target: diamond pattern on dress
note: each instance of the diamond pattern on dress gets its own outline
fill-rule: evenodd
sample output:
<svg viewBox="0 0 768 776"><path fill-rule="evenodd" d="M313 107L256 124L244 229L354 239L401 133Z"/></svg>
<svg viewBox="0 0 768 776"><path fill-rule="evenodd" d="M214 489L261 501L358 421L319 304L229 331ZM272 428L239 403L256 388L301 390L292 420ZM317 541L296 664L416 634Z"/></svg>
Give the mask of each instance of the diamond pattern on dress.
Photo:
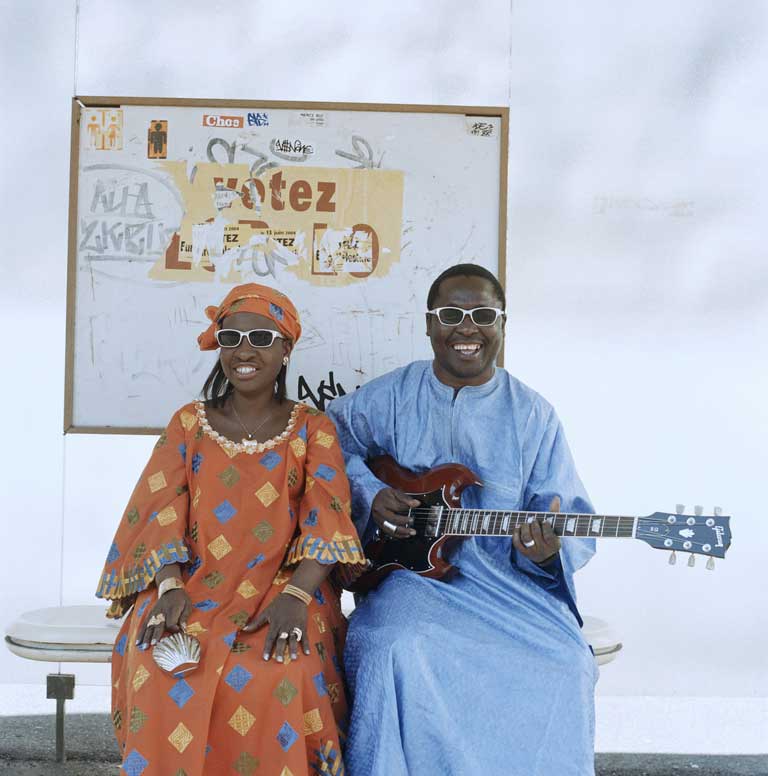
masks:
<svg viewBox="0 0 768 776"><path fill-rule="evenodd" d="M261 542L265 542L274 534L275 530L269 522L265 521L260 521L252 530L253 535Z"/></svg>
<svg viewBox="0 0 768 776"><path fill-rule="evenodd" d="M122 768L128 776L141 776L150 762L142 756L135 748L123 761Z"/></svg>
<svg viewBox="0 0 768 776"><path fill-rule="evenodd" d="M168 694L174 702L179 708L183 708L184 706L195 693L191 686L183 678L178 680L168 692Z"/></svg>
<svg viewBox="0 0 768 776"><path fill-rule="evenodd" d="M157 513L156 519L161 526L166 526L176 521L178 516L173 506L169 506Z"/></svg>
<svg viewBox="0 0 768 776"><path fill-rule="evenodd" d="M202 624L198 621L188 624L186 630L186 634L196 637L208 630L202 626Z"/></svg>
<svg viewBox="0 0 768 776"><path fill-rule="evenodd" d="M131 733L138 733L141 729L148 718L148 716L140 709L134 706L131 712L131 716L129 726Z"/></svg>
<svg viewBox="0 0 768 776"><path fill-rule="evenodd" d="M317 469L314 476L322 479L329 482L333 480L336 475L336 470L326 464L320 464Z"/></svg>
<svg viewBox="0 0 768 776"><path fill-rule="evenodd" d="M160 471L148 477L147 482L149 488L152 493L159 491L167 486L167 481L163 471Z"/></svg>
<svg viewBox="0 0 768 776"><path fill-rule="evenodd" d="M233 765L234 770L241 776L252 776L255 772L259 765L259 760L247 752L242 752Z"/></svg>
<svg viewBox="0 0 768 776"><path fill-rule="evenodd" d="M204 576L201 581L210 589L213 589L221 583L225 578L223 574L217 570L210 573Z"/></svg>
<svg viewBox="0 0 768 776"><path fill-rule="evenodd" d="M249 619L249 615L247 611L243 610L235 614L230 616L228 619L239 629L243 628Z"/></svg>
<svg viewBox="0 0 768 776"><path fill-rule="evenodd" d="M279 496L279 493L271 483L267 481L255 494L257 497L265 507L269 507Z"/></svg>
<svg viewBox="0 0 768 776"><path fill-rule="evenodd" d="M305 736L320 732L323 728L323 723L318 708L317 708L305 713L303 719L303 733Z"/></svg>
<svg viewBox="0 0 768 776"><path fill-rule="evenodd" d="M240 474L234 465L231 465L218 475L220 479L227 487L231 487L237 483L240 479Z"/></svg>
<svg viewBox="0 0 768 776"><path fill-rule="evenodd" d="M179 753L183 753L194 737L187 727L181 722L180 722L168 738L169 742L176 748Z"/></svg>
<svg viewBox="0 0 768 776"><path fill-rule="evenodd" d="M249 580L245 580L237 587L237 592L243 597L247 599L259 593L257 589Z"/></svg>
<svg viewBox="0 0 768 776"><path fill-rule="evenodd" d="M298 738L298 735L286 720L281 727L277 735L277 739L283 751L287 752Z"/></svg>
<svg viewBox="0 0 768 776"><path fill-rule="evenodd" d="M222 503L215 507L213 511L219 522L223 524L227 522L235 515L237 511L229 501L225 499Z"/></svg>
<svg viewBox="0 0 768 776"><path fill-rule="evenodd" d="M132 685L135 692L138 692L150 676L149 672L143 665L139 665L134 674L132 681Z"/></svg>
<svg viewBox="0 0 768 776"><path fill-rule="evenodd" d="M295 686L287 679L283 678L273 691L273 695L278 699L283 706L288 706L298 692Z"/></svg>
<svg viewBox="0 0 768 776"><path fill-rule="evenodd" d="M208 544L208 549L218 561L232 550L232 547L223 535L220 535Z"/></svg>
<svg viewBox="0 0 768 776"><path fill-rule="evenodd" d="M240 705L229 720L228 723L234 730L242 736L245 736L251 728L255 722L255 718L247 709Z"/></svg>
<svg viewBox="0 0 768 776"><path fill-rule="evenodd" d="M328 694L325 678L322 672L321 672L313 676L313 682L315 686L317 692L320 697L324 696Z"/></svg>
<svg viewBox="0 0 768 776"><path fill-rule="evenodd" d="M270 471L271 471L282 461L282 457L277 453L273 451L270 451L262 457L259 462L262 465Z"/></svg>
<svg viewBox="0 0 768 776"><path fill-rule="evenodd" d="M241 666L237 664L228 674L225 678L224 681L237 692L241 692L242 690L252 678L252 674Z"/></svg>

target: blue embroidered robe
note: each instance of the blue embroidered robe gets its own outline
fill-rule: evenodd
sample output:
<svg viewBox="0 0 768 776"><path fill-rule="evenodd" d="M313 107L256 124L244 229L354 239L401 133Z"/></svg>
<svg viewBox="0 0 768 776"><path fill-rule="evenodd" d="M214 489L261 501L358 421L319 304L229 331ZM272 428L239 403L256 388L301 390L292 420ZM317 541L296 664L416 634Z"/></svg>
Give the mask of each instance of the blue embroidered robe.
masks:
<svg viewBox="0 0 768 776"><path fill-rule="evenodd" d="M508 538L477 537L464 540L449 559L461 570L450 582L432 581L406 571L395 572L363 600L352 615L345 649L345 665L353 701L345 759L349 776L476 776L589 776L593 769L595 660L581 634L572 575L594 554L594 540L567 538L552 572L546 572L516 552ZM431 362L421 360L376 379L330 405L328 412L337 426L352 489L353 513L360 535L366 540L375 526L369 518L372 499L384 485L369 470L364 460L386 452L408 469L422 471L444 463L459 462L478 474L485 487L472 487L464 492L463 507L485 509L547 511L554 495L559 495L563 512L593 512L555 412L542 397L500 368L487 383L455 391L435 378Z"/></svg>

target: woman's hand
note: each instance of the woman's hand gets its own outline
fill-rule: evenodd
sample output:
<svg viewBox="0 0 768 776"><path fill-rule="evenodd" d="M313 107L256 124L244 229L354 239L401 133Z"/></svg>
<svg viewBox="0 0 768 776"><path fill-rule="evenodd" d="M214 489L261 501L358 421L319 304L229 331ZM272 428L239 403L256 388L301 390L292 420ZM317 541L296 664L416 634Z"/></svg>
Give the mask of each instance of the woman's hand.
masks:
<svg viewBox="0 0 768 776"><path fill-rule="evenodd" d="M173 633L185 629L188 617L192 610L192 603L190 598L183 588L171 589L160 597L148 613L140 630L136 643L140 649L145 649L156 644L166 631Z"/></svg>
<svg viewBox="0 0 768 776"><path fill-rule="evenodd" d="M265 624L270 623L264 647L263 656L264 660L268 661L272 655L274 648L274 657L277 662L282 662L286 643L289 647L291 659L298 659L298 645L300 640L305 655L311 654L307 632L307 605L297 598L284 594L279 594L260 614L253 619L243 628L243 632L251 633L257 630ZM299 631L301 636L299 640Z"/></svg>
<svg viewBox="0 0 768 776"><path fill-rule="evenodd" d="M515 528L513 535L513 545L517 551L537 564L542 565L556 556L561 546L560 538L555 534L551 525L547 522L542 522L540 518L534 521ZM555 513L560 511L560 499L556 496L551 502L549 511Z"/></svg>

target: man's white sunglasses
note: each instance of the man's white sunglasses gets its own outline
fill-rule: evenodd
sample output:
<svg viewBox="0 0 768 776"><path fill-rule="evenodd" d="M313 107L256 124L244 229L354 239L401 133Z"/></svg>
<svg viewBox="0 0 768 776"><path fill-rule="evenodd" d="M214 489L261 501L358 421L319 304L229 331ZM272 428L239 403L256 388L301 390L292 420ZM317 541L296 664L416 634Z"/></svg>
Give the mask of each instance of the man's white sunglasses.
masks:
<svg viewBox="0 0 768 776"><path fill-rule="evenodd" d="M469 309L454 307L440 307L432 310L428 310L427 314L435 315L441 324L447 326L456 326L462 323L465 317L469 315L473 323L478 326L491 326L497 321L499 317L505 315L504 310L498 308L488 307L480 307Z"/></svg>

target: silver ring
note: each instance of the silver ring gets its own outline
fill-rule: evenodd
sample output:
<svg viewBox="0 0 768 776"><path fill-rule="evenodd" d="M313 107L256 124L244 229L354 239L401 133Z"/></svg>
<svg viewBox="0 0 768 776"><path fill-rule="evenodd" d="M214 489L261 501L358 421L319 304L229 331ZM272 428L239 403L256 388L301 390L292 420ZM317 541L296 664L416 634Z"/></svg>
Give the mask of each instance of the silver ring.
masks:
<svg viewBox="0 0 768 776"><path fill-rule="evenodd" d="M291 635L295 635L296 639L299 641L302 639L303 633L302 629L298 627L294 627L291 631Z"/></svg>
<svg viewBox="0 0 768 776"><path fill-rule="evenodd" d="M397 529L396 525L388 521L384 521L382 527L387 530L392 534L396 533Z"/></svg>
<svg viewBox="0 0 768 776"><path fill-rule="evenodd" d="M531 540L530 542L523 542L523 546L527 548L531 548L531 547L535 546L536 543L535 540Z"/></svg>
<svg viewBox="0 0 768 776"><path fill-rule="evenodd" d="M150 618L147 622L147 626L149 627L157 625L164 623L166 619L164 614L160 613L157 613Z"/></svg>
<svg viewBox="0 0 768 776"><path fill-rule="evenodd" d="M287 632L281 632L278 638L281 639L285 639L287 640L289 636L289 633Z"/></svg>

